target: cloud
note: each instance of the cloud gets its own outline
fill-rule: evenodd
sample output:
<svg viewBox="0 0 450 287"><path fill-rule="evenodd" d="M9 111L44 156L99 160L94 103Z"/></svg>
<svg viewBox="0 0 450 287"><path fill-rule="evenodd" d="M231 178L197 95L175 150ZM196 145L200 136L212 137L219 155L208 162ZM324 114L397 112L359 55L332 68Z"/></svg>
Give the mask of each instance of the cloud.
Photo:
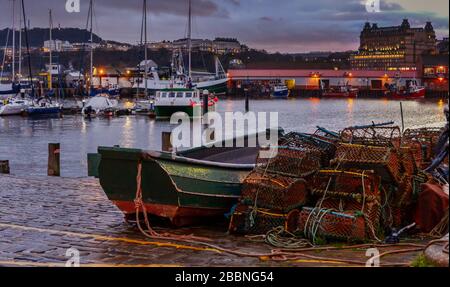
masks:
<svg viewBox="0 0 450 287"><path fill-rule="evenodd" d="M401 18L409 18L411 25L415 27L424 26L426 21L432 21L439 37L449 34L448 14L441 12L448 8L448 1L438 0L427 0L427 6L419 0L381 0L381 13L368 13L365 8L365 0L316 0L312 1L294 0L280 0L276 2L271 0L192 0L194 17L193 30L194 37L203 38L212 38L220 36L237 38L252 47L275 51L301 52L311 50L338 50L357 49L359 42L359 35L365 21L376 22L380 26L392 26L401 24ZM135 43L140 37L142 0L95 0L95 30L102 38ZM188 0L148 0L149 24L149 36L152 41L177 39L186 36ZM43 0L37 1L25 0L28 15L32 26L46 27L48 23L48 8L53 8L55 25L60 23L62 27L85 27L89 0L81 0L81 13L68 14L64 9L65 0ZM0 0L0 27L9 27L11 22L11 0Z"/></svg>

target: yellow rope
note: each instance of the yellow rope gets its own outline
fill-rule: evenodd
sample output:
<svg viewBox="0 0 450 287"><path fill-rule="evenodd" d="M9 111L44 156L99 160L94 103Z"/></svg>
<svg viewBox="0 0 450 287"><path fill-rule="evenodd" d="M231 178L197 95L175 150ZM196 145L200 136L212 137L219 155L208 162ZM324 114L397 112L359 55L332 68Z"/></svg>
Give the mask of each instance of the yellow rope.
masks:
<svg viewBox="0 0 450 287"><path fill-rule="evenodd" d="M153 245L159 247L170 247L178 249L185 249L197 251L208 251L212 252L221 253L221 251L212 248L200 247L196 247L166 242L148 241L118 237L113 237L101 235L93 234L72 232L66 231L61 231L49 229L40 228L23 226L17 225L0 223L0 227L16 229L28 231L42 232L48 233L59 234L73 237L88 238L92 238L99 241L118 241L132 244L147 245Z"/></svg>

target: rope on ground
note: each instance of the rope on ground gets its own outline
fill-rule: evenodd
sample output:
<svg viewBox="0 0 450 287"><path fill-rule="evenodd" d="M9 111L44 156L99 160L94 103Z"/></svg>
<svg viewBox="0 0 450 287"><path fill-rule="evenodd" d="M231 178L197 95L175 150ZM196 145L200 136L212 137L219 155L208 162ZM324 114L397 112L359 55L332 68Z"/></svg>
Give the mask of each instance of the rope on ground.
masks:
<svg viewBox="0 0 450 287"><path fill-rule="evenodd" d="M285 230L280 226L269 231L265 236L265 242L275 247L282 248L298 249L308 247L314 246L307 240L299 237Z"/></svg>
<svg viewBox="0 0 450 287"><path fill-rule="evenodd" d="M268 258L274 260L294 260L294 258L304 257L313 259L330 261L330 258L326 258L299 253L293 253L281 252L278 250L273 250L269 253L258 253L242 252L225 248L203 241L198 240L200 237L188 236L182 236L170 234L159 234L151 228L146 209L142 197L142 189L141 185L142 181L142 162L139 162L137 176L137 187L135 203L136 207L136 220L139 229L144 236L151 239L171 240L201 246L207 247L220 253L225 253L240 256L261 258L259 259ZM306 242L303 241L299 242L281 240L277 237L280 231L281 230L274 230L274 232L265 238L273 243L283 245L285 244L299 246L303 244L307 246ZM318 222L314 222L313 227L314 236L320 225L320 221L330 210L325 210L319 218ZM331 259L334 261L349 264L366 264L362 262L343 259ZM140 220L139 216L141 209L141 207L144 214L144 220L148 231L144 230L140 224ZM411 249L397 251L398 253L416 250L419 248ZM407 263L393 263L394 264L403 266ZM380 257L388 254L390 253L383 253ZM420 250L424 250L421 247Z"/></svg>

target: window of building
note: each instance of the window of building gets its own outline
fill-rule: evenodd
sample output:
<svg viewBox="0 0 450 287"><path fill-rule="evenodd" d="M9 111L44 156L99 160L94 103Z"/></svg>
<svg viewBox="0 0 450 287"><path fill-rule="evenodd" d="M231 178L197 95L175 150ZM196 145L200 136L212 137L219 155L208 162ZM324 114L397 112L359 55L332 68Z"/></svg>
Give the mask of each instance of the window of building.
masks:
<svg viewBox="0 0 450 287"><path fill-rule="evenodd" d="M434 75L435 73L435 72L434 68L433 68L427 67L429 68L424 68L424 75Z"/></svg>

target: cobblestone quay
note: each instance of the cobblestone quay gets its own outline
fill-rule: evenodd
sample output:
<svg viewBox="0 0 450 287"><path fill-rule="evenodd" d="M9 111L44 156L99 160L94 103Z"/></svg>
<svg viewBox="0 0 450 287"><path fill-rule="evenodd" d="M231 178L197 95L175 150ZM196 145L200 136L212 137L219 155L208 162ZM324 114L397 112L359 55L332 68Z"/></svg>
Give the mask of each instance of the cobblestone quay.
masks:
<svg viewBox="0 0 450 287"><path fill-rule="evenodd" d="M351 248L343 250L307 251L301 252L307 256L288 261L267 260L266 258L239 256L204 247L193 247L188 244L170 241L146 239L136 227L125 222L121 213L105 196L97 180L89 178L59 178L0 175L0 266L65 266L67 261L73 254L73 248L79 251L81 266L136 266L140 267L169 266L177 267L184 266L350 266L363 264L370 258L366 256L366 248L362 249ZM160 227L157 231L181 234L191 234L211 238L213 244L237 251L256 253L269 253L272 248L266 244L244 237L228 235L225 226L201 227L174 230ZM400 263L409 265L421 251L386 256L381 259L382 264ZM355 263L345 263L334 260L345 258ZM391 247L381 247L380 253L393 249ZM418 240L414 243L424 243ZM410 247L395 247L405 249Z"/></svg>

